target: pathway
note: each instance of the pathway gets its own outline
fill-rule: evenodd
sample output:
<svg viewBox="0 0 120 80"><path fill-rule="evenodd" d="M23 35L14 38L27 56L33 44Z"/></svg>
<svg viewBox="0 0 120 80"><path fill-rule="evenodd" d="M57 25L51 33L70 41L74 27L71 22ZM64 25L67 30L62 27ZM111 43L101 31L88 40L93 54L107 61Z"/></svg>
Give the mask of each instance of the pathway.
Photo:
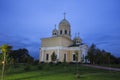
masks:
<svg viewBox="0 0 120 80"><path fill-rule="evenodd" d="M107 67L99 66L88 64L81 64L84 66L96 68L108 70L116 71L120 71L120 68L115 68Z"/></svg>

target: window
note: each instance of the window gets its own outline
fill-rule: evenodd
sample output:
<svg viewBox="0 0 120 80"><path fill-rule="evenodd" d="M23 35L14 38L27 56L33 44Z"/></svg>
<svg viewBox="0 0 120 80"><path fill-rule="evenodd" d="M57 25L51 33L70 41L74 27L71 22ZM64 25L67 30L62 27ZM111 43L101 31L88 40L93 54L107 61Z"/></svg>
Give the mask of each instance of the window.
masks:
<svg viewBox="0 0 120 80"><path fill-rule="evenodd" d="M60 30L60 34L62 34L62 30Z"/></svg>
<svg viewBox="0 0 120 80"><path fill-rule="evenodd" d="M54 35L56 35L55 31L53 34Z"/></svg>
<svg viewBox="0 0 120 80"><path fill-rule="evenodd" d="M46 54L46 60L49 60L49 54Z"/></svg>
<svg viewBox="0 0 120 80"><path fill-rule="evenodd" d="M73 61L77 60L75 58L75 54L73 54Z"/></svg>
<svg viewBox="0 0 120 80"><path fill-rule="evenodd" d="M67 30L65 30L65 34L67 34Z"/></svg>
<svg viewBox="0 0 120 80"><path fill-rule="evenodd" d="M66 54L64 54L64 62L66 62Z"/></svg>

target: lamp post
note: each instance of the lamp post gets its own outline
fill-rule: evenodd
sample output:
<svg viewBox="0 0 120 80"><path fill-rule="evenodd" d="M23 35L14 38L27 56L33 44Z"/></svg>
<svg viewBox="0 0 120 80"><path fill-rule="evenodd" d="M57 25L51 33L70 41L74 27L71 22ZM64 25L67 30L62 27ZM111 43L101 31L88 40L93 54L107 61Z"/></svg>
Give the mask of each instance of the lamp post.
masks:
<svg viewBox="0 0 120 80"><path fill-rule="evenodd" d="M2 65L3 64L6 62L2 61Z"/></svg>
<svg viewBox="0 0 120 80"><path fill-rule="evenodd" d="M2 64L3 65L2 68L2 73L1 80L4 80L4 73L6 61L6 56L7 54L11 49L13 47L6 44L5 44L1 46L0 47L0 51L1 51L3 55L3 59Z"/></svg>
<svg viewBox="0 0 120 80"><path fill-rule="evenodd" d="M2 73L1 80L4 80L4 75L5 63L5 59L6 53L2 53L5 55L3 55L4 59L2 62L3 66L2 67Z"/></svg>

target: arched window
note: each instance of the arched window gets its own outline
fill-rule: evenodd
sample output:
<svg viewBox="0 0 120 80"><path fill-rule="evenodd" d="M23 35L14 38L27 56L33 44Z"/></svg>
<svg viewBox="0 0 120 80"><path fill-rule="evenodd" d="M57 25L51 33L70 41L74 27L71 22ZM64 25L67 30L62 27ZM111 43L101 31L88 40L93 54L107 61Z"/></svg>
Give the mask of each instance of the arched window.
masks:
<svg viewBox="0 0 120 80"><path fill-rule="evenodd" d="M73 61L77 60L75 58L75 54L73 54Z"/></svg>
<svg viewBox="0 0 120 80"><path fill-rule="evenodd" d="M54 32L53 35L56 35L56 32Z"/></svg>
<svg viewBox="0 0 120 80"><path fill-rule="evenodd" d="M66 54L64 54L64 62L66 62Z"/></svg>
<svg viewBox="0 0 120 80"><path fill-rule="evenodd" d="M65 30L65 34L67 34L67 30Z"/></svg>
<svg viewBox="0 0 120 80"><path fill-rule="evenodd" d="M76 44L80 44L80 41L78 40L77 39Z"/></svg>
<svg viewBox="0 0 120 80"><path fill-rule="evenodd" d="M62 34L62 30L60 30L60 34Z"/></svg>
<svg viewBox="0 0 120 80"><path fill-rule="evenodd" d="M46 54L46 60L49 60L49 54Z"/></svg>

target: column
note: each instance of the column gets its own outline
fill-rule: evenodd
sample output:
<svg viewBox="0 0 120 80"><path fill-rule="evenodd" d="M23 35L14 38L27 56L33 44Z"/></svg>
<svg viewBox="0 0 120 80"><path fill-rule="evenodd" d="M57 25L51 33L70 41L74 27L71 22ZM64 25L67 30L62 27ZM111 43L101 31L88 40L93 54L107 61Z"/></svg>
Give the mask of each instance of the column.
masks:
<svg viewBox="0 0 120 80"><path fill-rule="evenodd" d="M44 62L44 50L42 50L42 62Z"/></svg>

